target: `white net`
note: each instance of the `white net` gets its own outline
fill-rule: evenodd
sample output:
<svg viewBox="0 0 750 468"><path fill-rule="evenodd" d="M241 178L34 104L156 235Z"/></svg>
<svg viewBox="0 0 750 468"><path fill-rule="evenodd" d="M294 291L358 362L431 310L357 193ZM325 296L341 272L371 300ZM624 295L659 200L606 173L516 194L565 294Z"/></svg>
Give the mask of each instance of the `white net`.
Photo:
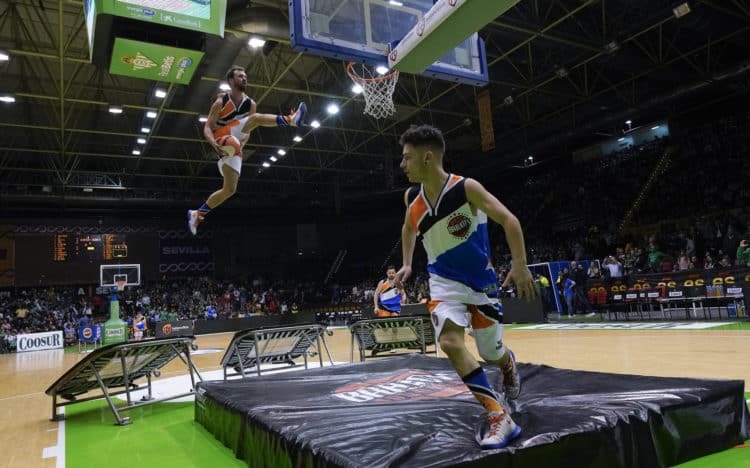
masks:
<svg viewBox="0 0 750 468"><path fill-rule="evenodd" d="M369 69L364 65L351 62L347 66L347 73L353 82L361 87L365 100L365 106L364 113L378 119L388 117L394 114L396 110L392 97L398 80L399 72L395 71L384 75L381 75Z"/></svg>

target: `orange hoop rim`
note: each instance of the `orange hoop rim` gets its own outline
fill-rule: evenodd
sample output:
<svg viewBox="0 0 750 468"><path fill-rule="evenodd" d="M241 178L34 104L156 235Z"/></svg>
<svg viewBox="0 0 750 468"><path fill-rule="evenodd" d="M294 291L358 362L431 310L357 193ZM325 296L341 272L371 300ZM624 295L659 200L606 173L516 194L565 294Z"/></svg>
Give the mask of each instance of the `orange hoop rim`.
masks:
<svg viewBox="0 0 750 468"><path fill-rule="evenodd" d="M364 78L357 75L351 71L353 66L359 62L349 61L346 66L346 72L351 79L358 82L367 83L373 83L386 81L391 79L399 74L399 70L394 70L394 71L380 77L372 78Z"/></svg>

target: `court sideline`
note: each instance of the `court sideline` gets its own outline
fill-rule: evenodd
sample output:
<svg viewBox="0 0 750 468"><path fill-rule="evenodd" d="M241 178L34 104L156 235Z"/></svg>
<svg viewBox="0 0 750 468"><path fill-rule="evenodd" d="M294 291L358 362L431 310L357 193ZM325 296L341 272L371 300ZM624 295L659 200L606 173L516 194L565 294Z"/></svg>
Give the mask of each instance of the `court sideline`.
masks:
<svg viewBox="0 0 750 468"><path fill-rule="evenodd" d="M505 331L505 341L515 352L521 362L544 364L554 367L617 373L677 377L741 379L750 384L750 368L748 354L750 347L750 330L533 330L516 328ZM0 467L59 467L54 451L44 449L58 444L58 423L49 421L52 400L43 391L84 355L57 351L0 355L0 428L0 441L4 454ZM218 370L220 359L232 333L198 336L197 343L201 352L193 358L200 371ZM337 328L327 340L335 362L344 362L349 360L350 334L346 328ZM184 366L172 363L161 374L162 379L184 373ZM468 346L473 351L473 342Z"/></svg>

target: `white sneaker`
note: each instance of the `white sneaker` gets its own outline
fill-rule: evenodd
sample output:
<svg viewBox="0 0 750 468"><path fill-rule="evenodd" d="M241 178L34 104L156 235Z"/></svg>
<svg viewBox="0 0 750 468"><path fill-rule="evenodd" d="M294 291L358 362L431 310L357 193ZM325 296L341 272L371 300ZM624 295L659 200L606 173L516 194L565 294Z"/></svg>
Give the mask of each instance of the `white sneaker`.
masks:
<svg viewBox="0 0 750 468"><path fill-rule="evenodd" d="M197 229L198 225L202 219L197 210L187 210L188 222L188 227L192 235L197 235Z"/></svg>
<svg viewBox="0 0 750 468"><path fill-rule="evenodd" d="M484 437L480 443L481 449L498 449L503 448L520 435L521 429L512 419L508 412L494 412L487 415L487 425Z"/></svg>
<svg viewBox="0 0 750 468"><path fill-rule="evenodd" d="M296 110L291 116L291 126L300 127L304 125L304 120L307 113L307 108L305 102L301 102Z"/></svg>

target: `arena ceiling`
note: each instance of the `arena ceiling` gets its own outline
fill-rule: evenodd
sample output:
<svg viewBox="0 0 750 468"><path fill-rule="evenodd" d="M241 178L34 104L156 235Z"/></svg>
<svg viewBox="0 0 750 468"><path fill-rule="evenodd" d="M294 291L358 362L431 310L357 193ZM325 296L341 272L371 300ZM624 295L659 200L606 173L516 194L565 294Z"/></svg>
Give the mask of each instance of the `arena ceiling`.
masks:
<svg viewBox="0 0 750 468"><path fill-rule="evenodd" d="M681 3L661 0L525 0L479 32L486 42L497 150L481 153L475 87L402 75L394 98L399 112L392 118L377 121L363 116L363 97L352 95L343 62L295 52L289 45L287 0L229 0L226 38L207 41L207 55L189 86L172 85L111 75L89 63L82 2L70 0L4 0L0 2L0 49L9 52L10 61L0 63L0 94L14 94L16 103L0 103L0 216L47 215L61 210L93 214L119 213L130 210L164 216L199 203L220 184L214 158L203 141L199 116L206 113L225 70L234 63L248 67L249 93L257 101L259 112L283 113L304 99L323 127L303 130L304 141L292 143L293 131L286 129L261 129L253 136L237 194L229 203L225 213L256 213L317 208L334 214L360 205L366 208L381 195L399 192L407 183L398 171L398 135L412 123L434 123L448 133L454 166L469 173L493 174L531 154L553 155L620 130L625 119L658 119L692 105L744 95L747 89L748 45L750 41L750 0L689 1L691 12L678 19L672 9ZM148 109L158 113L141 155L131 154ZM288 154L271 168L259 172L261 162L283 147ZM262 50L246 46L250 33L260 33L270 40ZM342 106L340 114L328 118L323 109L332 100ZM110 105L121 106L125 112L115 116L108 111ZM157 86L168 91L165 99L153 97Z"/></svg>

